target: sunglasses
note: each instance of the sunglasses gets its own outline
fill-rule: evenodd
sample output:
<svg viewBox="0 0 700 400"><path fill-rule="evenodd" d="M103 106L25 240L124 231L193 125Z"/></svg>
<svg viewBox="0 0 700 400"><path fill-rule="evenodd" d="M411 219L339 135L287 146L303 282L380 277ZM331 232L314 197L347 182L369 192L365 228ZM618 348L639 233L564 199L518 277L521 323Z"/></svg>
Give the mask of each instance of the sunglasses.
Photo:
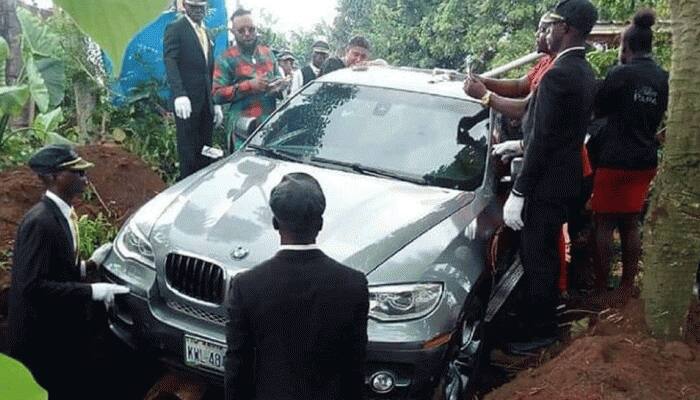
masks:
<svg viewBox="0 0 700 400"><path fill-rule="evenodd" d="M79 176L82 177L86 176L86 171L84 170L67 170L65 171L70 172Z"/></svg>

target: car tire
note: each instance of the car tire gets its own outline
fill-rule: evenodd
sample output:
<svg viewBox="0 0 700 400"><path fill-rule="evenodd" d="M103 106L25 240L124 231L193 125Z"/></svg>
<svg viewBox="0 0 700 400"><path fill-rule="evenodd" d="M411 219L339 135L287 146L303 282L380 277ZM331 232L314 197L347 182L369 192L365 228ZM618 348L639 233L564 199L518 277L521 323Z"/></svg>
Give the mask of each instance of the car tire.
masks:
<svg viewBox="0 0 700 400"><path fill-rule="evenodd" d="M446 400L457 400L472 399L476 394L479 383L479 375L484 364L488 359L486 352L483 317L485 309L485 302L476 295L465 309L464 315L461 320L451 349L448 353L446 369L441 384L442 397L437 397Z"/></svg>

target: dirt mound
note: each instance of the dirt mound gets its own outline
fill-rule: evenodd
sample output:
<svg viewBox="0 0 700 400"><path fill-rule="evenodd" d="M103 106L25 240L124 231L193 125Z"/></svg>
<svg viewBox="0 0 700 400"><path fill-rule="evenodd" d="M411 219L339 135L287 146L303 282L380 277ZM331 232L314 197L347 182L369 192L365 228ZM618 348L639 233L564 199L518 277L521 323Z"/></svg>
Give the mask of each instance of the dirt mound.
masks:
<svg viewBox="0 0 700 400"><path fill-rule="evenodd" d="M538 368L523 371L512 381L488 394L485 398L489 400L514 399L700 399L700 355L698 347L675 341L667 343L650 338L644 333L641 300L633 299L623 310L611 309L602 313L597 323L591 327L587 334L575 340L560 354Z"/></svg>
<svg viewBox="0 0 700 400"><path fill-rule="evenodd" d="M161 178L136 156L116 145L106 144L85 146L77 149L81 156L94 163L95 167L88 172L89 179L96 189L104 204L103 206L96 195L88 195L89 200L81 199L76 202L78 215L87 213L94 215L100 212L118 224L144 203L166 187ZM25 213L41 198L43 191L42 185L33 172L26 166L0 173L0 252L9 248L15 236L17 225Z"/></svg>
<svg viewBox="0 0 700 400"><path fill-rule="evenodd" d="M76 150L82 157L94 163L95 167L88 171L89 179L98 194L88 193L75 203L78 215L89 214L94 216L101 213L118 227L134 211L157 193L165 189L166 185L159 176L153 171L138 157L113 144L101 144L81 147ZM23 216L41 197L44 190L42 184L28 167L21 167L0 173L0 263L9 262L8 253L12 248L18 224ZM4 309L4 295L9 285L10 277L8 269L0 269L0 315Z"/></svg>

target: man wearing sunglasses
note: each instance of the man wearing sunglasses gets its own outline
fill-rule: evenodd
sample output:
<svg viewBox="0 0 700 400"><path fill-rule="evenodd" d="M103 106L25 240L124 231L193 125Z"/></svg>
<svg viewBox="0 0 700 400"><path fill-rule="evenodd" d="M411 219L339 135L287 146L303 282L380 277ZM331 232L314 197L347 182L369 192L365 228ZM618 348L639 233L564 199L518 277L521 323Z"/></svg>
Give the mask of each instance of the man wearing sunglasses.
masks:
<svg viewBox="0 0 700 400"><path fill-rule="evenodd" d="M288 81L283 80L279 72L277 62L270 48L260 43L255 24L250 11L243 9L237 9L231 17L231 30L235 39L235 45L226 50L217 60L214 71L213 90L214 103L228 107L225 124L227 135L232 135L237 120L241 117L249 117L256 118L261 121L274 111L279 94L285 88ZM234 144L237 149L240 145L240 141Z"/></svg>
<svg viewBox="0 0 700 400"><path fill-rule="evenodd" d="M29 161L29 166L38 176L47 189L44 196L24 217L18 227L13 256L12 278L9 297L9 327L8 343L10 355L24 363L31 371L39 384L48 390L51 399L79 399L96 398L87 392L85 376L89 374L87 345L91 336L88 309L93 301L101 301L110 306L116 295L130 292L127 287L106 283L85 283L86 268L100 263L95 255L86 263L79 260L79 235L76 215L70 204L84 192L87 181L85 171L93 165L80 157L71 147L64 145L50 145L39 150Z"/></svg>

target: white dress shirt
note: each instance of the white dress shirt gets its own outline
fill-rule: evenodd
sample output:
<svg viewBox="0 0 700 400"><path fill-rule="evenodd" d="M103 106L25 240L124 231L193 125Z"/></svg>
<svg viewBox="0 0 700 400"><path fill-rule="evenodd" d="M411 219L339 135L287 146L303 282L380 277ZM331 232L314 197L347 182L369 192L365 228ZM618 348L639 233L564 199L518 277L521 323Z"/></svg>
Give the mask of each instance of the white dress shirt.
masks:
<svg viewBox="0 0 700 400"><path fill-rule="evenodd" d="M303 75L301 69L294 71L291 86L291 92L292 94L298 91L303 85ZM312 64L309 64L309 65L316 76L318 76L321 70Z"/></svg>
<svg viewBox="0 0 700 400"><path fill-rule="evenodd" d="M280 245L280 250L305 251L310 250L320 250L319 246L318 245L314 243L315 244L294 245Z"/></svg>
<svg viewBox="0 0 700 400"><path fill-rule="evenodd" d="M76 246L77 242L77 233L76 228L71 220L71 215L74 211L74 209L62 199L57 195L49 190L45 191L45 196L56 204L60 211L62 215L65 219L69 227L73 243L73 249L76 256L79 250ZM86 277L86 270L85 263L81 261L80 270L82 279Z"/></svg>

